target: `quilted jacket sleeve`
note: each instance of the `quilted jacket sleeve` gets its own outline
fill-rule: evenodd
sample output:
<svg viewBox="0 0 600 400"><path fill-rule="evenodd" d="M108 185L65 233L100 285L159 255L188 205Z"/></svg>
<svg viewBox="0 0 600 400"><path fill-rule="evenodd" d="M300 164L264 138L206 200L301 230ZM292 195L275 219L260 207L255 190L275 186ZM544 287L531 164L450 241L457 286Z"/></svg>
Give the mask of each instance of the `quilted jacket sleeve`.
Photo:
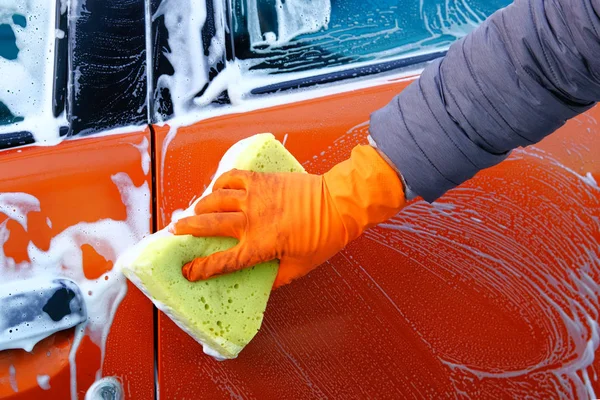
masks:
<svg viewBox="0 0 600 400"><path fill-rule="evenodd" d="M509 6L496 12L474 31L452 45L445 57L429 65L419 78L383 108L371 115L370 133L377 146L396 166L410 189L428 201L433 201L449 190L474 176L479 170L495 165L504 159L512 149L536 143L553 132L568 120L592 107L600 98L600 0L518 0Z"/></svg>

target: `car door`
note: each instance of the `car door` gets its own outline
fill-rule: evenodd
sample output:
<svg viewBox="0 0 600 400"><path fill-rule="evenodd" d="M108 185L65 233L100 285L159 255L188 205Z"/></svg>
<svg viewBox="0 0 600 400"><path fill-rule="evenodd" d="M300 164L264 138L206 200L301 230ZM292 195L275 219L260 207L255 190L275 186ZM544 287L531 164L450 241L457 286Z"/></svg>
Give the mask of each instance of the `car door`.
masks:
<svg viewBox="0 0 600 400"><path fill-rule="evenodd" d="M144 2L77 2L31 1L3 1L0 5L0 144L0 286L0 298L25 281L38 288L57 278L67 278L76 282L85 300L88 321L73 328L55 333L42 340L30 351L15 349L0 351L0 399L83 398L93 382L110 377L106 387L96 386L98 393L116 388L128 398L150 398L154 395L153 340L153 308L150 302L113 267L117 256L152 230L151 136L146 117L145 79L137 79L136 73L145 72ZM12 310L2 308L3 316Z"/></svg>
<svg viewBox="0 0 600 400"><path fill-rule="evenodd" d="M592 397L597 393L598 303L600 174L598 108L576 118L537 146L515 150L505 162L481 173L432 204L417 199L394 218L370 230L309 276L272 293L261 331L235 360L219 362L203 354L199 345L160 312L158 322L158 385L161 398L418 398L457 397L489 398L552 397ZM353 146L367 141L369 114L387 103L416 78L423 64L443 54L448 45L507 2L367 2L331 0L305 10L302 2L209 1L206 7L195 1L175 10L157 7L153 36L156 50L154 134L156 146L157 227L167 226L173 214L187 207L209 184L221 156L236 141L257 133L272 132L311 173L321 173L348 157Z"/></svg>
<svg viewBox="0 0 600 400"><path fill-rule="evenodd" d="M148 1L26 2L6 0L0 13L0 71L10 71L10 79L1 80L0 108L1 182L1 284L46 277L45 272L77 278L94 306L86 327L53 334L30 351L0 351L0 398L82 398L93 382L107 376L105 391L116 383L126 398L166 398L459 397L522 397L535 393L541 397L592 397L598 389L596 373L598 268L599 152L597 108L579 117L538 145L514 152L505 163L484 172L431 205L417 199L393 219L373 229L308 277L273 293L261 332L236 360L219 363L203 354L200 346L161 314L111 267L119 253L146 234L162 227L206 188L224 151L239 139L265 131L273 132L310 172L321 173L348 156L352 147L367 140L369 115L412 82L426 63L444 54L448 46L506 2L489 0L463 2L329 1L221 1Z"/></svg>

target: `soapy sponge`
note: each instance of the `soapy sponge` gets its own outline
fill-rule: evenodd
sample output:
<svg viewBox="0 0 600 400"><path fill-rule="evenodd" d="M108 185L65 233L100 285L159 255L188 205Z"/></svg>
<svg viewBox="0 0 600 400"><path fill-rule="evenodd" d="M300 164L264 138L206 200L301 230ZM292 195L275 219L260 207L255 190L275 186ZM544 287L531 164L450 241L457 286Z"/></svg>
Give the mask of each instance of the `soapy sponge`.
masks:
<svg viewBox="0 0 600 400"><path fill-rule="evenodd" d="M156 306L199 342L203 344L205 353L220 359L235 358L257 333L261 325L273 282L277 274L278 262L274 261L258 265L248 269L198 282L188 282L180 272L183 265L197 257L202 257L233 247L238 240L230 238L197 238L189 235L175 236L163 229L142 241L119 260L125 275L151 299ZM233 168L262 172L304 172L303 168L272 134L259 134L239 142L227 151L220 164L215 179L223 173ZM183 215L192 215L194 204ZM203 195L211 192L211 185Z"/></svg>

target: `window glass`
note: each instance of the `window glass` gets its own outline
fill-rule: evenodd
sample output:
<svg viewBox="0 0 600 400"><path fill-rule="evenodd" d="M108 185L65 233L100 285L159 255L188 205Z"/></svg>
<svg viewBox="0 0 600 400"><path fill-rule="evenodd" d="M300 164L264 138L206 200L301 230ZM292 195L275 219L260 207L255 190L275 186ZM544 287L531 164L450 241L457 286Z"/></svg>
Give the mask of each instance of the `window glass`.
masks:
<svg viewBox="0 0 600 400"><path fill-rule="evenodd" d="M265 69L272 73L300 71L378 60L387 60L446 49L452 42L468 33L496 10L510 4L508 0L234 0L233 9L236 58L256 60L252 69Z"/></svg>
<svg viewBox="0 0 600 400"><path fill-rule="evenodd" d="M52 90L54 75L54 43L56 35L60 35L55 26L55 2L48 0L1 0L0 5L0 132L10 128L5 126L17 123L27 124L29 120L33 124L46 114L52 113ZM24 125L23 129L31 128Z"/></svg>

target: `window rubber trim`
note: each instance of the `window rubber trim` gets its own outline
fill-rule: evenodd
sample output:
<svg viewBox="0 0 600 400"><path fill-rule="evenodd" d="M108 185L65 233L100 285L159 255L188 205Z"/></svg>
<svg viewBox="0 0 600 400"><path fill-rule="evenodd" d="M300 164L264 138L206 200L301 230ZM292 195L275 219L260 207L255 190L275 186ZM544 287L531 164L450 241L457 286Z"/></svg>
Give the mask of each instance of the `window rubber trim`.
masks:
<svg viewBox="0 0 600 400"><path fill-rule="evenodd" d="M447 50L434 52L380 63L372 65L356 67L334 72L326 73L313 76L285 81L259 87L252 89L249 94L258 95L269 94L319 85L327 84L349 79L353 79L395 70L432 61L446 55Z"/></svg>

